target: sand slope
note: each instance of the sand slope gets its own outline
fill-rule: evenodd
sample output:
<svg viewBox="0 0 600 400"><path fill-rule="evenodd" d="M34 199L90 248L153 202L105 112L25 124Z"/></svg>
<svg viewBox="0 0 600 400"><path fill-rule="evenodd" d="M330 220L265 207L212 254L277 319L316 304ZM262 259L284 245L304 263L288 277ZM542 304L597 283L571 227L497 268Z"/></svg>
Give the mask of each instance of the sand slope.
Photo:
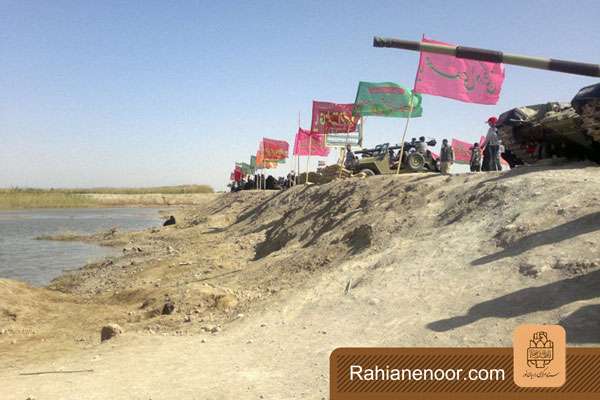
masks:
<svg viewBox="0 0 600 400"><path fill-rule="evenodd" d="M600 176L598 166L579 165L521 168L507 173L467 174L449 177L421 174L342 181L274 193L246 192L222 195L206 207L183 209L178 226L104 238L104 244L124 247L123 257L87 267L56 280L49 289L34 289L6 280L0 286L0 323L13 331L0 336L2 398L127 399L257 399L326 398L328 389L328 355L334 348L344 346L510 346L512 329L522 323L563 323L571 345L600 345ZM99 345L100 326L115 321L126 329L125 335ZM22 371L94 369L89 373L19 376ZM159 315L166 298L176 304L175 314ZM35 334L18 334L19 329L35 328Z"/></svg>

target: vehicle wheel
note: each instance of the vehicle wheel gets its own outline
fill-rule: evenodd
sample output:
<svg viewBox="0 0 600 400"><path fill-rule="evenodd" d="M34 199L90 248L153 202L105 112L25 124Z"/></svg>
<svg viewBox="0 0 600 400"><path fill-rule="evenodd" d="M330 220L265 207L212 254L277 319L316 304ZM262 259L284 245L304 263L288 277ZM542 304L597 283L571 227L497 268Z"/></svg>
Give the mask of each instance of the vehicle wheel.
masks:
<svg viewBox="0 0 600 400"><path fill-rule="evenodd" d="M370 169L366 168L367 169L362 169L360 172L365 174L367 176L374 176L376 175L374 171Z"/></svg>
<svg viewBox="0 0 600 400"><path fill-rule="evenodd" d="M412 152L414 153L409 154L406 161L408 168L409 169L413 171L419 171L423 169L425 164L425 160L422 154L416 152Z"/></svg>

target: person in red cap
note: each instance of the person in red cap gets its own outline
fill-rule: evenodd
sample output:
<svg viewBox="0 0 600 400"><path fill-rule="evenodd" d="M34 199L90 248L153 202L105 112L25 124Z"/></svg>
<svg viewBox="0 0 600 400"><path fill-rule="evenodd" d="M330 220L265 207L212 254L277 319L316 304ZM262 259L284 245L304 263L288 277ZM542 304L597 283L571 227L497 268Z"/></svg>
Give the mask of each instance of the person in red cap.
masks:
<svg viewBox="0 0 600 400"><path fill-rule="evenodd" d="M496 125L497 121L497 117L491 116L493 117L488 118L487 123L489 126L485 141L485 145L486 151L488 156L487 165L484 166L486 171L501 171L502 169L500 162L500 156L499 152L500 148L500 139L499 141Z"/></svg>

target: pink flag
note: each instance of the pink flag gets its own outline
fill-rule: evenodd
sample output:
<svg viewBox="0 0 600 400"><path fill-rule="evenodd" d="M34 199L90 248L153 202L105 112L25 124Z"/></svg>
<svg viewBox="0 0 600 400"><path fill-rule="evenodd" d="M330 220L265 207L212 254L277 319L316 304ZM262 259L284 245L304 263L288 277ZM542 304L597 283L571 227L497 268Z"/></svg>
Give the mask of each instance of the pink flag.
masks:
<svg viewBox="0 0 600 400"><path fill-rule="evenodd" d="M325 144L325 135L320 134L299 128L295 138L293 155L305 156L309 155L314 156L329 156L329 148ZM310 153L309 150L309 145L310 147Z"/></svg>
<svg viewBox="0 0 600 400"><path fill-rule="evenodd" d="M489 104L496 104L499 98L504 76L504 64L464 59L449 55L421 52L417 76L414 91L418 93L428 94L446 97L470 103ZM422 42L443 45L448 45L447 43L439 42L423 38Z"/></svg>

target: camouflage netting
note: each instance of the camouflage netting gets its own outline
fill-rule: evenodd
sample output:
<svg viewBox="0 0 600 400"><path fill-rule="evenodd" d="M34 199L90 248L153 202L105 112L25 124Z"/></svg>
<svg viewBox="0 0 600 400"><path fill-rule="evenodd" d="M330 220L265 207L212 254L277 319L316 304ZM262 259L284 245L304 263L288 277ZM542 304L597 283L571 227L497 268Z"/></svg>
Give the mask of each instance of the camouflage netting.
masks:
<svg viewBox="0 0 600 400"><path fill-rule="evenodd" d="M592 137L596 142L600 142L600 100L593 100L583 105L581 110L582 126L586 131L588 135Z"/></svg>

